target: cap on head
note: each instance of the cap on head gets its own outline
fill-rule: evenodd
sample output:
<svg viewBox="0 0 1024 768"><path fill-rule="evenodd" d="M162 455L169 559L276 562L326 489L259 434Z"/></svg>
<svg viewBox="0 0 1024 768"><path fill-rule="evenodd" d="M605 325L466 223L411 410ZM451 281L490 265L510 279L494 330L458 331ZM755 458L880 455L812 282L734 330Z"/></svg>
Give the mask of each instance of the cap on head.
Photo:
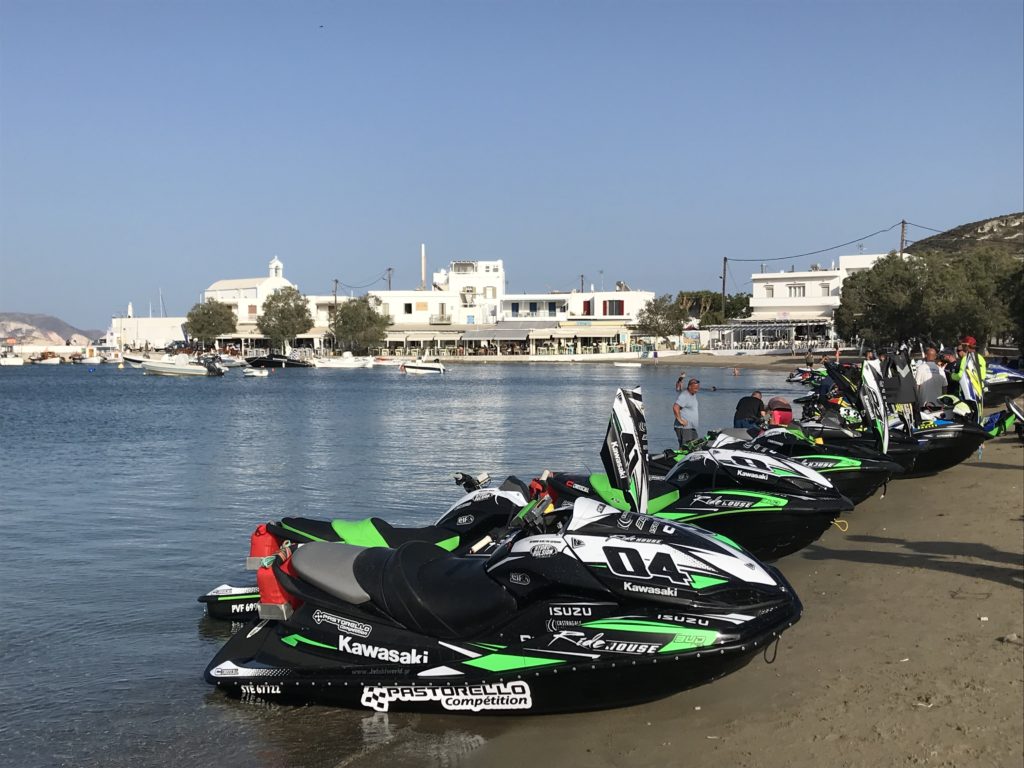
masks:
<svg viewBox="0 0 1024 768"><path fill-rule="evenodd" d="M971 348L975 348L977 345L976 339L972 336L966 336L961 339L961 343L966 345Z"/></svg>

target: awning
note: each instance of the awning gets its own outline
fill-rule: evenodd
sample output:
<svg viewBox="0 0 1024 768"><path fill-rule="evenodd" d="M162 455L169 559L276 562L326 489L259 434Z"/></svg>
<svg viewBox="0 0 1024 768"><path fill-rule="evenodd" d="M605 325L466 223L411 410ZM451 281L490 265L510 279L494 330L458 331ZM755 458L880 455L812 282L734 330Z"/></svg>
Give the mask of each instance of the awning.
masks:
<svg viewBox="0 0 1024 768"><path fill-rule="evenodd" d="M441 340L458 340L458 334L449 332L439 331L435 332L431 331L397 331L391 330L387 332L387 342L394 342L417 341L415 342Z"/></svg>
<svg viewBox="0 0 1024 768"><path fill-rule="evenodd" d="M462 335L462 341L481 341L485 340L508 341L526 341L531 332L527 329L520 328L516 329L489 328L465 331Z"/></svg>
<svg viewBox="0 0 1024 768"><path fill-rule="evenodd" d="M535 330L530 333L531 338L538 340L553 338L561 339L574 338L584 339L591 338L612 338L628 332L623 328L591 327L581 326L575 327Z"/></svg>

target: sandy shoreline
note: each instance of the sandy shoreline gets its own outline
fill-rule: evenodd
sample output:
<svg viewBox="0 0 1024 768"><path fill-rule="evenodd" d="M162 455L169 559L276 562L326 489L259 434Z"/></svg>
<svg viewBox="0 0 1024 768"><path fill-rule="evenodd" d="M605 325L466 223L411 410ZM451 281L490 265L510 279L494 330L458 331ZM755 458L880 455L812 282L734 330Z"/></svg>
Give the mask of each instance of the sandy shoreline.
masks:
<svg viewBox="0 0 1024 768"><path fill-rule="evenodd" d="M814 546L779 563L806 605L803 620L783 636L774 665L758 659L730 677L658 702L620 710L564 716L492 720L474 730L490 739L481 748L454 758L465 765L498 768L528 765L644 766L663 765L801 768L815 766L1019 766L1024 764L1024 540L1022 532L1024 450L1013 436L987 442L982 461L974 459L931 478L893 482L885 498L874 497L849 514L850 528L845 534L833 528Z"/></svg>

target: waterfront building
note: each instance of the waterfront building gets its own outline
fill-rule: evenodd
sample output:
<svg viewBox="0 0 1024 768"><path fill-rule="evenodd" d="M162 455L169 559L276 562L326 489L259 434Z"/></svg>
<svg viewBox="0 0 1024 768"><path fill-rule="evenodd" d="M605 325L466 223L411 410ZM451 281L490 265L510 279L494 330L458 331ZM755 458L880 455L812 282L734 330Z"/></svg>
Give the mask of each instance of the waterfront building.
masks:
<svg viewBox="0 0 1024 768"><path fill-rule="evenodd" d="M820 349L832 348L836 341L834 314L840 303L843 282L851 275L871 268L875 262L886 254L860 254L842 256L828 267L813 263L807 271L758 272L751 276L752 288L750 303L751 317L728 321L722 325L709 326L711 349L765 351L815 348Z"/></svg>

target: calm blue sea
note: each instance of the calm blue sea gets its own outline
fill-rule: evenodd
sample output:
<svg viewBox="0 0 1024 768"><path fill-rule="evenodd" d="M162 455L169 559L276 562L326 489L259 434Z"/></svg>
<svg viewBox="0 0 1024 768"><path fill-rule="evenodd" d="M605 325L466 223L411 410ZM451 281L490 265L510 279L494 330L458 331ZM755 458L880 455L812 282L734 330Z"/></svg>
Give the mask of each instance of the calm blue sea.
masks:
<svg viewBox="0 0 1024 768"><path fill-rule="evenodd" d="M405 376L396 369L275 371L268 379L243 379L236 370L221 378L191 380L146 376L139 370L80 366L0 368L0 517L7 544L0 559L0 605L6 617L0 643L0 764L25 767L56 766L322 766L387 761L392 765L443 765L502 727L495 720L370 714L316 707L288 708L229 701L202 682L202 669L230 633L229 625L205 619L195 597L224 582L252 583L242 567L251 530L261 522L288 514L324 517L381 516L396 524L429 523L458 497L453 471L489 472L497 481L512 472L528 480L545 469L601 469L598 454L615 388L643 385L653 451L674 444L670 413L678 367L616 368L609 364L481 364L453 366L446 376ZM788 396L799 394L776 372L687 369L702 381L701 427L730 426L734 403L755 388Z"/></svg>

